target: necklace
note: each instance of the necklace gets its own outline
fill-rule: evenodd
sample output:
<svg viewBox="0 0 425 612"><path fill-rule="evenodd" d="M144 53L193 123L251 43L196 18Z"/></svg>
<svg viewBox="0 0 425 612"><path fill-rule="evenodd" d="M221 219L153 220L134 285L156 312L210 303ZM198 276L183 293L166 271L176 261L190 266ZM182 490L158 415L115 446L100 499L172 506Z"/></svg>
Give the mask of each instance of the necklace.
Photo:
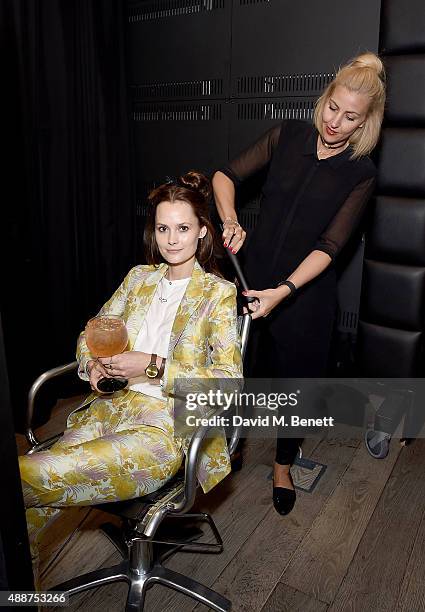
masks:
<svg viewBox="0 0 425 612"><path fill-rule="evenodd" d="M343 147L347 144L348 140L349 139L344 140L341 145L337 143L334 145L332 145L326 142L322 136L323 135L319 134L321 143L326 149L331 149L335 150L339 149Z"/></svg>
<svg viewBox="0 0 425 612"><path fill-rule="evenodd" d="M319 133L320 141L318 141L317 150L317 157L320 159L326 159L334 155L334 151L342 152L344 150L348 147L349 143L348 139L341 144L337 146L333 145L330 145L324 141L321 135ZM323 150L321 147L322 144L325 148ZM341 149L341 151L337 150Z"/></svg>
<svg viewBox="0 0 425 612"><path fill-rule="evenodd" d="M163 297L163 286L164 278L162 278L159 284L159 292L158 298L161 303L165 303L168 302L168 298ZM169 280L168 282L171 287L172 283L171 280L170 282Z"/></svg>

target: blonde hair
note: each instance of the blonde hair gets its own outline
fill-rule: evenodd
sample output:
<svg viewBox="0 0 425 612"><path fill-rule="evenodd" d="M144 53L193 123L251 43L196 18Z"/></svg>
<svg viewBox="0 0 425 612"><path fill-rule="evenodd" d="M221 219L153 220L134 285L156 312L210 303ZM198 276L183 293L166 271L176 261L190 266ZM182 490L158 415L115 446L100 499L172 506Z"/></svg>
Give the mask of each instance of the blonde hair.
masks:
<svg viewBox="0 0 425 612"><path fill-rule="evenodd" d="M323 111L326 104L337 86L342 86L353 92L368 96L370 100L368 112L362 128L355 131L350 140L353 150L352 159L367 155L372 151L378 142L385 106L385 72L384 67L379 57L373 53L367 52L356 57L340 68L334 78L317 101L315 107L313 121L320 134Z"/></svg>

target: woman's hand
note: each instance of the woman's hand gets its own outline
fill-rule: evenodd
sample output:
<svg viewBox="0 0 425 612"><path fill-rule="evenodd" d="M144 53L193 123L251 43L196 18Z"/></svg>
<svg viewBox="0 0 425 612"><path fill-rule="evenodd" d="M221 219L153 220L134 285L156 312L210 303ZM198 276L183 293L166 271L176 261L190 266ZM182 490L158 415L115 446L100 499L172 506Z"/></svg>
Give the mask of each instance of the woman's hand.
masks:
<svg viewBox="0 0 425 612"><path fill-rule="evenodd" d="M128 351L108 358L99 358L99 360L107 372L107 374L113 377L122 377L128 379L138 377L145 375L145 369L149 364L151 359L151 355L140 351Z"/></svg>
<svg viewBox="0 0 425 612"><path fill-rule="evenodd" d="M229 248L233 254L238 252L242 246L244 242L246 237L246 233L236 219L230 218L226 218L223 223L223 231L222 238L224 243L224 247Z"/></svg>
<svg viewBox="0 0 425 612"><path fill-rule="evenodd" d="M88 360L86 367L86 371L89 375L90 384L92 391L97 391L101 393L97 386L99 380L104 377L110 377L108 372L99 360Z"/></svg>
<svg viewBox="0 0 425 612"><path fill-rule="evenodd" d="M212 183L215 201L220 218L223 220L223 233L222 235L224 246L228 248L234 253L237 253L241 247L246 237L246 233L237 221L237 217L235 209L235 186L231 179L225 174L218 170L212 178Z"/></svg>
<svg viewBox="0 0 425 612"><path fill-rule="evenodd" d="M262 317L267 317L276 306L291 293L289 288L285 286L281 286L274 289L268 289L261 291L250 290L242 292L244 296L257 298L254 302L248 303L248 308L252 315L252 319L256 319Z"/></svg>

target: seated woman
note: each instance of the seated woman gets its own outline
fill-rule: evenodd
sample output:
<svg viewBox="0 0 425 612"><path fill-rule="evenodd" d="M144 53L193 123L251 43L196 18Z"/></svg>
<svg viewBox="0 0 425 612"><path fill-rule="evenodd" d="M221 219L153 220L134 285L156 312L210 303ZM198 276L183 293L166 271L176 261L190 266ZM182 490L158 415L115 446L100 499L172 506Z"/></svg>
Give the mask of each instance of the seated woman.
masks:
<svg viewBox="0 0 425 612"><path fill-rule="evenodd" d="M214 233L208 213L209 181L201 174L190 172L174 182L167 183L152 191L149 197L150 209L144 237L148 264L134 267L99 313L120 315L126 323L129 339L126 352L106 359L94 359L87 347L84 331L80 336L77 349L80 378L90 381L93 392L82 406L70 415L63 436L50 449L19 458L30 540L34 557L41 531L65 506L88 505L134 498L161 488L179 469L183 456L182 441L174 437L172 392L175 378L241 378L242 366L237 326L235 286L219 277L214 258ZM206 493L230 472L230 465L224 433L204 442L197 476ZM128 388L110 395L101 395L96 387L99 379L106 376L121 376L129 379ZM156 360L159 375L157 380L146 377L146 368Z"/></svg>

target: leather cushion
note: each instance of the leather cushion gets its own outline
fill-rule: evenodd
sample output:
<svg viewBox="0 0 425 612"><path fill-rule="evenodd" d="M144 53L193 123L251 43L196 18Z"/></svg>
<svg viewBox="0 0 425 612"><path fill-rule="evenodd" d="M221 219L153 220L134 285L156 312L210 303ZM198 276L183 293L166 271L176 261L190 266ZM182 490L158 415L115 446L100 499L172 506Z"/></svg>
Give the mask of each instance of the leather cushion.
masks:
<svg viewBox="0 0 425 612"><path fill-rule="evenodd" d="M381 21L380 51L385 53L408 52L412 53L425 51L425 19L424 0L383 0L382 4Z"/></svg>
<svg viewBox="0 0 425 612"><path fill-rule="evenodd" d="M399 265L367 260L364 267L362 296L363 296L361 318L371 323L409 330L418 330L422 328L425 312L424 298L425 294L425 268Z"/></svg>
<svg viewBox="0 0 425 612"><path fill-rule="evenodd" d="M401 128L385 128L383 131L379 157L378 178L378 193L393 195L399 194L415 197L425 197L425 129Z"/></svg>
<svg viewBox="0 0 425 612"><path fill-rule="evenodd" d="M400 125L411 125L417 127L425 125L425 54L423 55L399 56L385 58L385 63L387 74L387 94L386 113L385 117L388 122L395 122ZM423 9L425 14L425 2Z"/></svg>
<svg viewBox="0 0 425 612"><path fill-rule="evenodd" d="M425 199L420 199L385 196L378 196L375 200L369 228L366 234L366 256L371 259L401 264L420 265L425 265Z"/></svg>
<svg viewBox="0 0 425 612"><path fill-rule="evenodd" d="M390 328L367 323L360 321L359 327L357 349L357 361L361 375L372 377L400 377L423 376L423 363L420 359L423 341L423 333Z"/></svg>

